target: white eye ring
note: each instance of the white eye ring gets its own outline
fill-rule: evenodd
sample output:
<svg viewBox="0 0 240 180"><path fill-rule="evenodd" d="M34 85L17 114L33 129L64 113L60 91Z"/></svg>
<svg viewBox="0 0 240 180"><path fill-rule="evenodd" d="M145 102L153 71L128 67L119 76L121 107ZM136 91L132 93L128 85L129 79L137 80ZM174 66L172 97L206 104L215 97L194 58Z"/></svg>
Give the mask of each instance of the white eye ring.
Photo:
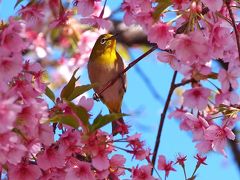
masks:
<svg viewBox="0 0 240 180"><path fill-rule="evenodd" d="M100 42L101 44L105 44L106 43L106 39L104 38L102 38Z"/></svg>

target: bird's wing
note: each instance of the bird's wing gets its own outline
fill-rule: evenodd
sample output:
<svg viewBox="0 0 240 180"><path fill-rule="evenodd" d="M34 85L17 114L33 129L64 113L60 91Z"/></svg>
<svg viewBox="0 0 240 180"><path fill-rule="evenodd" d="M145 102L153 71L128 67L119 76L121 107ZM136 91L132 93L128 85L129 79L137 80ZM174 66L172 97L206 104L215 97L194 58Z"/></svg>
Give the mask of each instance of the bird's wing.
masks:
<svg viewBox="0 0 240 180"><path fill-rule="evenodd" d="M118 52L117 51L117 56L119 68L122 72L123 71L125 67L124 64L124 63L121 56L120 56ZM124 91L125 92L126 92L127 86L127 81L126 74L125 73L121 75L121 79Z"/></svg>

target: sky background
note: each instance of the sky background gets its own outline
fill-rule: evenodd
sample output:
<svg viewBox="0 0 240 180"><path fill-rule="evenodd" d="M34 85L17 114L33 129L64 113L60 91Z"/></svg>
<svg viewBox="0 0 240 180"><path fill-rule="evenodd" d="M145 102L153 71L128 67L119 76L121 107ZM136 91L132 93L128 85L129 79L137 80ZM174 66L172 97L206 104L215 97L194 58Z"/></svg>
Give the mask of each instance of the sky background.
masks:
<svg viewBox="0 0 240 180"><path fill-rule="evenodd" d="M139 62L136 67L134 67L127 72L128 87L124 99L122 110L123 112L132 115L124 118L131 127L131 135L137 132L142 134L142 140L145 140L146 146L152 149L154 148L155 140L159 124L160 117L168 92L173 73L173 70L168 65L158 62L156 56L156 52ZM188 178L192 173L196 165L196 161L193 157L197 152L192 141L192 135L179 129L179 124L177 120L166 118L162 134L160 147L159 148L158 155L163 154L170 160L175 160L178 153L187 155L186 168ZM197 180L227 180L225 179L234 180L240 180L240 176L239 171L231 154L231 150L226 148L228 158L224 158L221 154L213 152L209 153L206 161L208 165L206 166L201 166L197 173ZM17 9L13 8L16 1L2 0L0 3L0 21L2 20L6 21L9 16L15 14ZM177 164L174 168L178 171L170 173L168 180L179 180L184 179L183 171L181 169ZM160 96L160 100L157 100L149 90L142 78L139 74L143 73ZM100 102L96 102L91 114L97 115L101 110L104 114L108 113L107 108ZM131 56L131 60L133 60L143 53L138 48L130 48ZM84 68L81 75L80 84L89 84L86 68ZM121 1L118 0L111 4L107 3L113 10L119 7ZM136 161L131 161L131 157L125 156L129 159L126 165L127 167L131 167L137 163ZM177 98L179 97L173 96L171 103L172 109L177 103ZM111 126L106 126L103 130L110 131ZM118 19L122 17L122 13L113 17ZM164 172L159 172L162 178L164 178ZM89 96L92 96L93 92L89 91ZM181 78L181 76L178 76L178 83ZM147 164L144 160L141 164Z"/></svg>

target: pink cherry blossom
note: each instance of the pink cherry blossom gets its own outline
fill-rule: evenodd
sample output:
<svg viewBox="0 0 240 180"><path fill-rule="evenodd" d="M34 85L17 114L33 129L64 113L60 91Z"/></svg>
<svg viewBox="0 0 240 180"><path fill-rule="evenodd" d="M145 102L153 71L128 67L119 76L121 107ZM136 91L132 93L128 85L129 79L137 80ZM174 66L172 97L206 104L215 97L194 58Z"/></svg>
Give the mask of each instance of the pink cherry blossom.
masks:
<svg viewBox="0 0 240 180"><path fill-rule="evenodd" d="M231 47L234 42L234 41L231 35L231 28L226 26L224 23L225 22L217 22L219 23L215 23L212 28L211 31L209 39L209 41L211 44L211 45L213 52L213 56L216 58L224 58L224 51Z"/></svg>
<svg viewBox="0 0 240 180"><path fill-rule="evenodd" d="M87 16L91 15L94 11L94 8L95 0L74 0L74 4L77 6L78 10L79 13L83 16Z"/></svg>
<svg viewBox="0 0 240 180"><path fill-rule="evenodd" d="M155 178L151 176L151 172L152 166L150 165L144 165L140 167L137 166L136 168L132 168L132 179L135 180L155 180Z"/></svg>
<svg viewBox="0 0 240 180"><path fill-rule="evenodd" d="M235 89L238 87L238 83L237 78L240 77L240 67L232 66L230 66L227 71L223 69L220 70L218 76L218 78L221 83L222 88L220 89L224 92L228 92L230 87L230 84L232 88Z"/></svg>
<svg viewBox="0 0 240 180"><path fill-rule="evenodd" d="M81 135L79 131L73 130L68 129L66 132L61 135L59 141L59 145L60 151L64 152L64 154L68 156L72 155L72 154L77 152L81 152L81 146L83 145L80 140L79 138Z"/></svg>
<svg viewBox="0 0 240 180"><path fill-rule="evenodd" d="M1 99L0 102L0 134L3 133L5 133L13 129L18 113L21 112L22 109L20 105L18 105L15 103L16 99L16 97L12 97L8 99Z"/></svg>
<svg viewBox="0 0 240 180"><path fill-rule="evenodd" d="M240 104L240 101L239 96L236 92L232 91L229 91L224 93L222 92L221 92L217 94L216 93L215 99L216 105L225 104L225 105L229 105Z"/></svg>
<svg viewBox="0 0 240 180"><path fill-rule="evenodd" d="M104 170L108 169L110 165L109 160L107 154L104 150L98 151L98 154L93 157L92 158L92 164L96 169L101 171Z"/></svg>
<svg viewBox="0 0 240 180"><path fill-rule="evenodd" d="M152 15L152 14L151 10L150 12L142 12L138 13L135 19L136 23L140 25L142 26L140 27L142 27L144 31L148 31L150 29L154 22Z"/></svg>
<svg viewBox="0 0 240 180"><path fill-rule="evenodd" d="M181 9L185 8L189 6L189 1L187 0L171 0L173 3L174 7L178 8L176 9Z"/></svg>
<svg viewBox="0 0 240 180"><path fill-rule="evenodd" d="M152 9L152 5L150 1L146 0L141 0L137 1L131 0L126 0L122 3L121 7L124 12L125 10L125 13L123 19L125 24L128 25L138 23L143 26L144 29L148 29L149 25L150 25L153 23L153 19L151 15Z"/></svg>
<svg viewBox="0 0 240 180"><path fill-rule="evenodd" d="M123 136L124 135L129 133L129 126L125 123L124 122L122 123L118 121L116 123L118 124L117 128L114 130Z"/></svg>
<svg viewBox="0 0 240 180"><path fill-rule="evenodd" d="M29 137L36 138L34 137L39 137L40 133L44 133L36 130L41 130L41 128L39 128L40 122L46 122L46 120L48 117L47 107L46 102L40 99L34 100L36 99L31 99L31 101L29 100L26 104L22 105L23 108L21 113L19 113L19 118L21 119L21 123L18 127L20 130L21 128L22 133L26 133ZM49 140L53 139L51 138L47 139ZM46 127L45 130L47 130Z"/></svg>
<svg viewBox="0 0 240 180"><path fill-rule="evenodd" d="M42 174L40 168L36 165L30 165L22 163L21 163L17 165L9 165L8 169L9 169L8 173L9 179L11 179L22 180L20 179L29 180L38 179L41 175Z"/></svg>
<svg viewBox="0 0 240 180"><path fill-rule="evenodd" d="M128 143L130 143L126 146L131 148L131 150L129 150L129 153L133 154L133 158L134 157L139 160L143 160L144 159L148 160L150 155L150 149L148 149L144 148L144 143L145 145L144 141L141 141L140 138L141 134L134 134L136 135L129 136L127 139Z"/></svg>
<svg viewBox="0 0 240 180"><path fill-rule="evenodd" d="M221 127L217 125L213 124L214 125L210 125L205 131L205 139L207 140L211 140L212 142L212 146L213 150L222 153L225 157L226 155L224 148L227 142L227 139L233 140L235 139L235 135L230 128L226 126L222 127Z"/></svg>
<svg viewBox="0 0 240 180"><path fill-rule="evenodd" d="M93 26L97 28L101 28L103 29L110 30L110 29L112 26L112 22L109 20L105 19L101 17L96 16L92 16L90 17L82 18L80 21L81 23L91 25L89 26Z"/></svg>
<svg viewBox="0 0 240 180"><path fill-rule="evenodd" d="M161 170L165 171L165 175L167 178L171 170L172 171L177 171L172 167L173 161L171 161L167 163L166 160L165 156L164 155L160 155L158 161L158 169Z"/></svg>
<svg viewBox="0 0 240 180"><path fill-rule="evenodd" d="M77 180L83 179L90 180L95 180L93 172L92 173L90 163L81 161L77 161L79 162L77 163L72 167L68 169L67 170L66 179Z"/></svg>
<svg viewBox="0 0 240 180"><path fill-rule="evenodd" d="M157 43L158 47L162 49L166 49L168 44L173 37L173 31L170 26L165 23L158 22L151 27L150 28L148 32L148 40L152 43Z"/></svg>
<svg viewBox="0 0 240 180"><path fill-rule="evenodd" d="M193 134L193 141L199 140L203 139L204 134L204 130L209 127L209 125L207 121L202 117L200 116L196 117L190 113L186 113L184 119L183 117L183 121L180 126L180 127L185 130L191 130Z"/></svg>
<svg viewBox="0 0 240 180"><path fill-rule="evenodd" d="M54 137L52 127L51 127L47 124L40 124L36 130L38 134L35 136L38 136L39 142L40 142L45 145L48 146L50 146L54 141Z"/></svg>
<svg viewBox="0 0 240 180"><path fill-rule="evenodd" d="M160 62L163 62L169 64L174 70L178 71L187 77L191 75L189 72L191 71L191 67L187 66L189 65L184 64L179 60L177 58L175 54L174 56L174 54L163 51L158 53L157 57Z"/></svg>
<svg viewBox="0 0 240 180"><path fill-rule="evenodd" d="M66 171L65 169L55 168L51 168L50 170L44 171L44 173L40 178L39 180L56 180L54 179L61 180L66 180L66 174L65 170Z"/></svg>
<svg viewBox="0 0 240 180"><path fill-rule="evenodd" d="M198 151L198 152L202 153L206 153L212 150L212 141L208 140L204 140L204 139L200 141L196 144L195 148L196 147Z"/></svg>
<svg viewBox="0 0 240 180"><path fill-rule="evenodd" d="M200 0L212 11L217 11L221 10L221 9L223 5L223 1L221 0L213 0L215 1L211 0Z"/></svg>
<svg viewBox="0 0 240 180"><path fill-rule="evenodd" d="M40 168L44 170L46 170L50 168L55 167L60 168L64 166L65 162L65 155L61 152L59 151L57 146L53 145L54 146L49 147L44 150L44 152L40 153L37 158L37 163Z"/></svg>
<svg viewBox="0 0 240 180"><path fill-rule="evenodd" d="M130 0L126 0L122 3L121 7L123 10L124 11L125 11L124 17L123 20L124 18L124 22L126 25L130 25L134 23L135 23L134 14L134 1Z"/></svg>
<svg viewBox="0 0 240 180"><path fill-rule="evenodd" d="M230 117L225 117L223 120L222 124L223 126L227 126L229 129L233 129L235 127L236 123L240 121L239 117L237 114L234 118L234 116Z"/></svg>
<svg viewBox="0 0 240 180"><path fill-rule="evenodd" d="M72 12L70 11L62 11L55 20L54 20L50 23L50 27L53 28L55 28L59 26L65 25L67 24L69 19L72 14Z"/></svg>
<svg viewBox="0 0 240 180"><path fill-rule="evenodd" d="M207 158L208 157L202 157L202 156L198 154L195 156L193 157L198 160L197 165L198 166L202 165L200 164L207 165L205 161Z"/></svg>
<svg viewBox="0 0 240 180"><path fill-rule="evenodd" d="M24 155L25 155L27 150L25 146L22 144L20 139L15 133L11 132L6 132L8 133L1 134L0 139L0 164L4 164L7 162L8 162L15 165L19 163Z"/></svg>
<svg viewBox="0 0 240 180"><path fill-rule="evenodd" d="M115 156L114 154L110 160L110 175L113 179L113 177L118 178L120 176L125 174L124 169L121 167L124 167L124 163L126 162L126 158L122 155L118 154L115 154Z"/></svg>
<svg viewBox="0 0 240 180"><path fill-rule="evenodd" d="M170 42L170 49L175 50L176 58L185 63L190 65L196 62L199 63L204 64L209 61L210 61L211 54L210 49L208 43L208 39L206 36L205 37L201 31L193 31L195 32L191 32L188 34L177 34L175 38Z"/></svg>
<svg viewBox="0 0 240 180"><path fill-rule="evenodd" d="M184 164L187 159L187 156L182 156L184 155L179 154L177 158L177 160L175 164L177 164L177 163L182 166L185 166L185 164Z"/></svg>
<svg viewBox="0 0 240 180"><path fill-rule="evenodd" d="M22 28L21 24L17 21L15 21L13 17L10 17L9 20L9 25L1 31L0 36L0 45L5 48L12 52L20 52L27 47L28 43L24 41L20 35Z"/></svg>
<svg viewBox="0 0 240 180"><path fill-rule="evenodd" d="M7 49L0 47L0 91L6 91L9 81L15 76L22 70L22 63L21 54L19 53L13 53Z"/></svg>
<svg viewBox="0 0 240 180"><path fill-rule="evenodd" d="M87 98L84 96L82 96L79 101L78 105L80 105L84 107L87 111L90 111L92 108L94 104L94 100L91 98Z"/></svg>
<svg viewBox="0 0 240 180"><path fill-rule="evenodd" d="M208 103L208 99L210 95L211 92L210 89L202 87L197 87L190 90L185 91L183 94L183 96L184 100L183 105L188 107L191 108L196 108L200 110L202 110L206 107Z"/></svg>
<svg viewBox="0 0 240 180"><path fill-rule="evenodd" d="M25 79L25 78L26 77L21 75L23 74L19 75L17 79L15 80L12 88L10 89L9 94L13 95L17 93L21 98L22 100L26 102L30 101L34 101L34 97L35 98L41 94L35 90L30 82Z"/></svg>
<svg viewBox="0 0 240 180"><path fill-rule="evenodd" d="M185 118L185 113L188 111L181 109L179 109L177 108L175 111L171 112L168 116L168 118L171 118L169 119L173 118L181 120L183 119L184 116Z"/></svg>
<svg viewBox="0 0 240 180"><path fill-rule="evenodd" d="M32 28L42 21L44 17L44 13L41 11L43 11L42 8L39 4L29 4L25 6L22 6L22 7L18 12L25 21L26 24L27 22L27 26Z"/></svg>

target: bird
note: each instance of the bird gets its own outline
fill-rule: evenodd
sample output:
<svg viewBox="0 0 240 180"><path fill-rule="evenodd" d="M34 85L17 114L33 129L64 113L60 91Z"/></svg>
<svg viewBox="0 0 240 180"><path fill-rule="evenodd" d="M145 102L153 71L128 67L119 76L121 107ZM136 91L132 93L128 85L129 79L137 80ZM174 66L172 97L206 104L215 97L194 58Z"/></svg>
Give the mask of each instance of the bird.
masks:
<svg viewBox="0 0 240 180"><path fill-rule="evenodd" d="M116 35L108 34L103 34L98 37L92 49L87 66L90 83L95 84L93 88L97 96L100 91L105 87L106 83L114 78L121 73L124 69L124 63L122 58L116 50ZM121 108L124 95L126 91L126 74L122 74L113 85L108 88L103 92L99 96L100 100L106 105L110 113L121 113ZM119 132L118 126L125 125L123 118L121 118L112 122L112 133L114 136L119 133L125 134L129 132Z"/></svg>

